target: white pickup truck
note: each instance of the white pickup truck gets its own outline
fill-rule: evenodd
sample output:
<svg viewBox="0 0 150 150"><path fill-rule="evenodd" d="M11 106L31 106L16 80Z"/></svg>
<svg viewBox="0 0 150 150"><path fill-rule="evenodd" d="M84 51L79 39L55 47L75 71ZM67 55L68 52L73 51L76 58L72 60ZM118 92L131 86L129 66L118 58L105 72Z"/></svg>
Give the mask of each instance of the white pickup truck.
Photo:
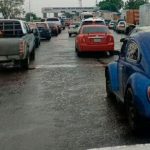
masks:
<svg viewBox="0 0 150 150"><path fill-rule="evenodd" d="M0 19L0 63L13 62L15 63L13 64L20 64L22 68L27 69L28 69L30 60L33 60L35 57L35 38L27 23L23 21L19 20L9 19Z"/></svg>

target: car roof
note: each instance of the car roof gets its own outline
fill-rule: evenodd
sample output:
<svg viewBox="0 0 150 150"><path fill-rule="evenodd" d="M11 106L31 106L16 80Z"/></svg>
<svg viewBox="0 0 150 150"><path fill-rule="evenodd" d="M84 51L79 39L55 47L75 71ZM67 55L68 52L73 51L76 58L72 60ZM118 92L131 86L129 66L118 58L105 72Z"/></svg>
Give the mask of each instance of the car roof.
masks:
<svg viewBox="0 0 150 150"><path fill-rule="evenodd" d="M150 31L150 26L139 26L134 29L148 30Z"/></svg>
<svg viewBox="0 0 150 150"><path fill-rule="evenodd" d="M89 18L84 20L81 22L90 21L104 21L104 19L102 18Z"/></svg>
<svg viewBox="0 0 150 150"><path fill-rule="evenodd" d="M107 29L107 26L105 25L101 25L93 24L91 25L85 25L81 28L88 27L106 27Z"/></svg>
<svg viewBox="0 0 150 150"><path fill-rule="evenodd" d="M0 19L0 21L7 21L5 22L10 21L16 21L21 22L25 22L25 21L17 19Z"/></svg>

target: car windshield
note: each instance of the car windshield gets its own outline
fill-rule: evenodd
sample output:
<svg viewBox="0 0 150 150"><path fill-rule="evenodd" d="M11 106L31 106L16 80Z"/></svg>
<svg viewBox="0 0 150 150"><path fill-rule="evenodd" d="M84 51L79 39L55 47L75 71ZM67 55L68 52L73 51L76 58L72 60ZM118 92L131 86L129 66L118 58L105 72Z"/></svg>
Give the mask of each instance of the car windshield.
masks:
<svg viewBox="0 0 150 150"><path fill-rule="evenodd" d="M99 26L93 26L91 27L84 27L82 31L83 34L96 33L107 33L109 31L107 27L103 26L97 27Z"/></svg>
<svg viewBox="0 0 150 150"><path fill-rule="evenodd" d="M104 21L95 21L95 24L105 25Z"/></svg>

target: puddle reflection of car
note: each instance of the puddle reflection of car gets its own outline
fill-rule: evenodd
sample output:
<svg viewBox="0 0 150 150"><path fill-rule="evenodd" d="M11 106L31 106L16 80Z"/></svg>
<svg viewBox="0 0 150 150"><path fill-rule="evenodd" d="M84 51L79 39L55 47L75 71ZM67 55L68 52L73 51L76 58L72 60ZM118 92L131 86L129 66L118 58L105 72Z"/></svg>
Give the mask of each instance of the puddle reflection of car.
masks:
<svg viewBox="0 0 150 150"><path fill-rule="evenodd" d="M40 33L40 36L43 40L43 38L49 40L51 39L51 30L46 22L36 22L37 27Z"/></svg>
<svg viewBox="0 0 150 150"><path fill-rule="evenodd" d="M72 23L68 28L68 33L70 38L72 35L73 34L77 35L79 30L79 27L80 23Z"/></svg>
<svg viewBox="0 0 150 150"><path fill-rule="evenodd" d="M81 56L81 53L86 52L110 52L108 53L113 54L114 48L114 38L112 34L109 30L107 26L103 25L85 25L80 28L79 33L75 40L75 46L76 52L78 56Z"/></svg>

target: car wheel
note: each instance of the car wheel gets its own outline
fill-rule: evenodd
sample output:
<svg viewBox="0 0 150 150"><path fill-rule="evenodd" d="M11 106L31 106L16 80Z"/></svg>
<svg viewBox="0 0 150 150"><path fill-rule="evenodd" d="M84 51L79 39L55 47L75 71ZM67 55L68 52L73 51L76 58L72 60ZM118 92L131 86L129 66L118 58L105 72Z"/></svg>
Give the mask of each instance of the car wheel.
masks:
<svg viewBox="0 0 150 150"><path fill-rule="evenodd" d="M109 51L110 56L113 56L114 55L114 51Z"/></svg>
<svg viewBox="0 0 150 150"><path fill-rule="evenodd" d="M34 47L30 55L30 59L33 60L35 59L35 50Z"/></svg>
<svg viewBox="0 0 150 150"><path fill-rule="evenodd" d="M75 50L75 51L78 57L81 57L82 55L81 51L80 53L79 51L76 47Z"/></svg>
<svg viewBox="0 0 150 150"><path fill-rule="evenodd" d="M110 98L115 98L115 96L112 91L111 88L111 83L109 73L107 69L106 72L106 89L107 97Z"/></svg>
<svg viewBox="0 0 150 150"><path fill-rule="evenodd" d="M71 34L69 34L69 37L71 37Z"/></svg>
<svg viewBox="0 0 150 150"><path fill-rule="evenodd" d="M52 38L50 37L46 39L48 40L48 41Z"/></svg>
<svg viewBox="0 0 150 150"><path fill-rule="evenodd" d="M125 102L126 108L128 119L129 126L130 126L132 131L135 131L133 132L139 131L140 128L141 130L141 124L139 115L136 108L135 107L134 102L134 98L133 93L131 88L128 88L125 96Z"/></svg>
<svg viewBox="0 0 150 150"><path fill-rule="evenodd" d="M27 70L29 67L30 60L29 56L26 56L28 57L23 60L21 60L21 68Z"/></svg>

